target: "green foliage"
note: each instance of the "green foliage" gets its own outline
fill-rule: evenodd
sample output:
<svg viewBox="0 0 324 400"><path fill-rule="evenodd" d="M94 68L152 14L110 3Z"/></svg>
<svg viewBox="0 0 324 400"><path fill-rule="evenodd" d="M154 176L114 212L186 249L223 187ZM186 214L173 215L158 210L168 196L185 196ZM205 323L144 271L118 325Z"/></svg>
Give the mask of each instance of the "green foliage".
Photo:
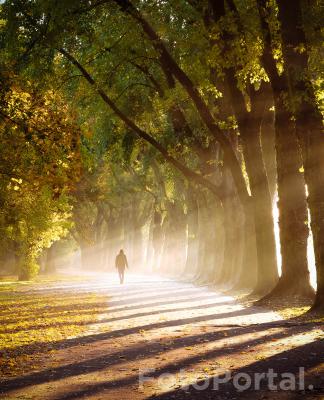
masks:
<svg viewBox="0 0 324 400"><path fill-rule="evenodd" d="M21 258L23 275L33 275L37 258L42 250L71 232L80 245L92 244L105 237L127 218L123 209L131 203L140 216L149 205L164 212L171 203L186 209L185 193L187 185L180 173L170 166L157 150L140 138L104 103L98 92L106 93L124 115L163 146L167 154L212 182L222 181L225 161L219 144L203 123L187 92L160 58L161 54L134 19L112 1L107 3L71 0L59 3L53 0L27 2L5 1L1 8L0 40L1 48L1 106L5 114L0 127L1 196L4 207L0 214L1 248L10 242ZM265 45L256 0L235 0L237 13L230 10L226 1L225 14L215 22L211 17L211 7L208 1L173 1L133 2L155 30L176 62L188 76L204 101L224 136L232 142L245 174L241 141L233 108L226 96L226 72L232 71L239 90L243 93L247 113L251 111L250 90L269 80L261 61ZM317 34L320 9L314 5L306 14L305 24L309 40L310 72L319 103L323 100L321 68L316 56L321 44ZM272 50L279 73L284 71L281 34L276 0L267 1L266 20L270 25ZM96 83L91 86L76 66L59 51L62 47L76 59ZM295 100L289 92L286 101L289 105L301 101L300 92ZM185 118L176 120L175 111L180 111ZM302 43L297 51L305 51Z"/></svg>
<svg viewBox="0 0 324 400"><path fill-rule="evenodd" d="M12 248L18 260L17 268L20 278L24 280L33 278L39 270L37 259L44 248L50 247L52 243L67 235L71 224L71 205L69 200L80 172L79 139L79 130L69 116L69 110L60 97L53 92L47 92L42 93L27 83L24 88L11 78L9 88L2 98L2 113L3 117L0 127L1 142L0 146L1 174L0 196L2 200L1 218L2 224L1 246L4 250L7 244L13 243Z"/></svg>

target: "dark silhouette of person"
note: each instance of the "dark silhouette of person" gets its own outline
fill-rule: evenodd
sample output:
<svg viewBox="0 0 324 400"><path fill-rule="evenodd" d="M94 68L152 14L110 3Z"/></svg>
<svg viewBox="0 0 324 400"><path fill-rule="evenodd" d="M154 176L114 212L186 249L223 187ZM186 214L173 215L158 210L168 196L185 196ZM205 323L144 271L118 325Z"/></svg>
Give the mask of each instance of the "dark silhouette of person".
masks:
<svg viewBox="0 0 324 400"><path fill-rule="evenodd" d="M123 284L124 280L124 276L126 267L128 268L128 263L127 258L122 248L117 256L116 255L115 265L118 270L120 282L120 284Z"/></svg>

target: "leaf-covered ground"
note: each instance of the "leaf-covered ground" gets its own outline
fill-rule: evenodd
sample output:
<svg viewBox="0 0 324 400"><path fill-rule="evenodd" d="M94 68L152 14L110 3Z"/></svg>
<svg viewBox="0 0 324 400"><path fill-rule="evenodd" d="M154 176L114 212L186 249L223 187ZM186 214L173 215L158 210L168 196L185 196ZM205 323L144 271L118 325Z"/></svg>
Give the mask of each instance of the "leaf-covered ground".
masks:
<svg viewBox="0 0 324 400"><path fill-rule="evenodd" d="M44 346L48 355L53 354L52 344L60 340L80 336L89 329L89 325L96 323L98 314L101 310L107 306L107 295L99 292L80 288L71 289L71 281L75 283L81 282L85 278L73 277L52 276L44 278L39 278L33 282L17 282L13 279L3 278L0 282L0 316L1 320L0 335L1 352L0 357L0 377L16 376L41 367L43 363ZM26 354L24 350L34 346L33 355ZM37 346L42 347L42 355L37 354Z"/></svg>

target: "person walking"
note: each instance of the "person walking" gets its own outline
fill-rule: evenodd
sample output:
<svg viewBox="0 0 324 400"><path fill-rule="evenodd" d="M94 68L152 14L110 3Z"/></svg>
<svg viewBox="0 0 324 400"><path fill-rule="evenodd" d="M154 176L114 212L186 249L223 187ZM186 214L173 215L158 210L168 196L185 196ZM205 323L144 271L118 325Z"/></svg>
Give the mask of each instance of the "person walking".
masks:
<svg viewBox="0 0 324 400"><path fill-rule="evenodd" d="M119 274L120 284L123 284L124 282L125 269L128 268L128 263L127 258L122 248L117 256L116 255L115 265L117 269Z"/></svg>

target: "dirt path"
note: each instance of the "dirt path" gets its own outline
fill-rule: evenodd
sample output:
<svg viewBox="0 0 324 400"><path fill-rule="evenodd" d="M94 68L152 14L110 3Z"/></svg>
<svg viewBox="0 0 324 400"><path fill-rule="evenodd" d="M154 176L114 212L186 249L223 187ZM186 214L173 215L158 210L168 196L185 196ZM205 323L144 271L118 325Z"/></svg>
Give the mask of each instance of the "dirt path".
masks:
<svg viewBox="0 0 324 400"><path fill-rule="evenodd" d="M324 399L324 346L322 326L314 324L290 325L276 313L257 307L243 307L232 298L207 289L166 279L151 277L129 276L125 285L118 285L115 276L105 275L97 282L70 284L70 290L74 293L89 288L108 295L107 309L100 314L98 323L91 325L85 336L55 342L52 352L44 352L42 367L25 375L2 381L0 399L16 399L55 400L82 399L132 400L153 398L168 399L236 399L240 398L253 399ZM292 377L279 387L279 392L268 390L264 378L260 384L260 390L254 391L246 390L246 381L251 377L253 390L255 383L255 374L268 373L271 368L277 374L289 373L305 375L305 389L299 385L294 391L283 391L284 384L291 389ZM59 286L50 290L62 290ZM224 378L230 382L221 383Z"/></svg>

